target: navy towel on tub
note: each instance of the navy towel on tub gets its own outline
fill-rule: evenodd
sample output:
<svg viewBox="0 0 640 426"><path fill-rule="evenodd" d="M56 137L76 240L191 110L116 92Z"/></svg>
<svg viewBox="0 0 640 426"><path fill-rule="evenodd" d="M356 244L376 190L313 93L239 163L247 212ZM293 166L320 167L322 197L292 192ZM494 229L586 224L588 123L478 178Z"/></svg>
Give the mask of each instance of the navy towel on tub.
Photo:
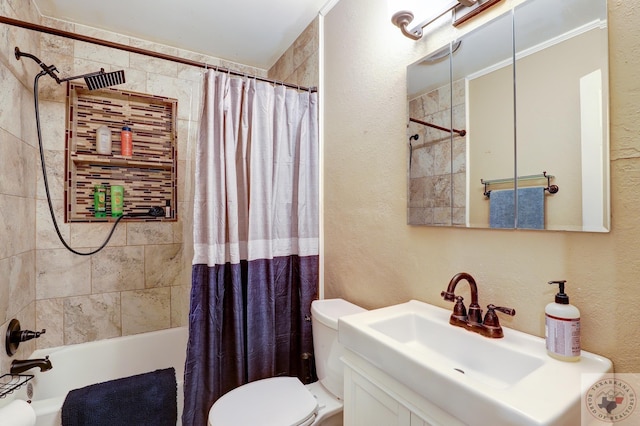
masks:
<svg viewBox="0 0 640 426"><path fill-rule="evenodd" d="M174 368L170 368L87 386L73 390L68 393L62 407L62 426L175 426L177 421L177 386Z"/></svg>

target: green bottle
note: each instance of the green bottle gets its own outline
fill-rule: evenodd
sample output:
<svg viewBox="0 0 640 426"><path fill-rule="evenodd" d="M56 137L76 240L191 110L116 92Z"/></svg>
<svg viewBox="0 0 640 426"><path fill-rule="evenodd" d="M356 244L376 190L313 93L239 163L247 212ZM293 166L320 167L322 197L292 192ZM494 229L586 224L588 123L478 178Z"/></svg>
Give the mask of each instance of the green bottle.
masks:
<svg viewBox="0 0 640 426"><path fill-rule="evenodd" d="M94 187L94 213L95 217L101 218L106 217L106 190L104 185L99 184Z"/></svg>
<svg viewBox="0 0 640 426"><path fill-rule="evenodd" d="M123 215L123 207L124 203L123 201L124 195L124 190L123 186L117 185L111 185L111 213L112 217L119 217Z"/></svg>

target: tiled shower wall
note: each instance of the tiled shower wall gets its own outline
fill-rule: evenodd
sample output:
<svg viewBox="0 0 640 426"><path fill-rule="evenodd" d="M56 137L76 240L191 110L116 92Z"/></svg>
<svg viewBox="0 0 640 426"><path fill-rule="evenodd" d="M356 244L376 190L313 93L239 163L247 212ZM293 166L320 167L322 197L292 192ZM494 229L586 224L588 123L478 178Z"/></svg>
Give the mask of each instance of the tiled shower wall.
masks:
<svg viewBox="0 0 640 426"><path fill-rule="evenodd" d="M310 23L297 39L281 57L276 62L268 72L268 77L272 79L298 85L305 87L317 87L319 84L319 19L317 18Z"/></svg>
<svg viewBox="0 0 640 426"><path fill-rule="evenodd" d="M27 72L16 60L12 50L18 44L26 51L31 49L37 52L39 38L33 34L0 25L0 133L0 320L2 324L0 336L4 336L10 318L18 318L24 327L33 329L35 325L36 241L35 235L36 213L36 177L38 167L33 120L33 109L27 74L35 76L38 67L30 67ZM36 20L37 13L28 3L4 1L0 3L0 13L5 16L30 21ZM0 350L0 375L8 372L10 360L4 351L4 338ZM35 342L31 341L20 346L16 357L25 357L35 348ZM11 8L14 3L17 10Z"/></svg>
<svg viewBox="0 0 640 426"><path fill-rule="evenodd" d="M466 138L453 133L454 138L447 132L416 123L410 121L407 132L407 139L417 134L418 140L410 140L412 149L408 150L410 157L408 164L408 223L414 225L464 225L466 220ZM409 101L409 117L448 128L463 129L466 123L465 110L465 80L459 80L453 83L453 92L448 85L433 90Z"/></svg>
<svg viewBox="0 0 640 426"><path fill-rule="evenodd" d="M22 344L16 357L26 357L35 348L77 343L185 325L188 319L188 299L190 284L192 249L192 189L194 145L198 133L200 101L203 69L0 24L0 85L3 95L0 99L0 237L0 319L3 325L2 336L10 318L18 318L24 328L48 330L40 339ZM157 223L120 223L107 247L95 256L77 256L63 248L56 235L48 211L38 156L32 93L33 79L39 70L34 61L24 58L18 62L12 54L15 46L38 57L48 65L55 64L61 76L76 75L105 68L106 72L124 68L127 82L117 88L178 99L178 221ZM71 246L82 252L99 247L110 230L110 223L63 223L66 85L58 85L47 76L40 79L40 111L49 184L61 233ZM252 68L66 22L40 18L30 2L0 2L0 11L2 15L103 39L209 63L253 75L266 76L266 71ZM3 354L0 358L1 373L8 371L9 358Z"/></svg>

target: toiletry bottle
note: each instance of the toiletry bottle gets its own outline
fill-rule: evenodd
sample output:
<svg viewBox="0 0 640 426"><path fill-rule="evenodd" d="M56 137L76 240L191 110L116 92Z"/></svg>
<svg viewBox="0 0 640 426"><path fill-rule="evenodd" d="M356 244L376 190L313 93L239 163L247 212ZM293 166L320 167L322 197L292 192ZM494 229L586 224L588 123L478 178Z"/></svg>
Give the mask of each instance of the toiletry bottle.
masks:
<svg viewBox="0 0 640 426"><path fill-rule="evenodd" d="M170 200L166 200L165 211L165 218L171 218L171 209Z"/></svg>
<svg viewBox="0 0 640 426"><path fill-rule="evenodd" d="M94 213L95 217L101 218L106 217L106 190L104 185L99 184L94 187Z"/></svg>
<svg viewBox="0 0 640 426"><path fill-rule="evenodd" d="M101 125L96 131L96 150L98 154L107 155L112 155L112 141L111 130L105 125Z"/></svg>
<svg viewBox="0 0 640 426"><path fill-rule="evenodd" d="M119 185L111 185L111 213L112 217L119 217L123 215L123 205L124 191L124 187Z"/></svg>
<svg viewBox="0 0 640 426"><path fill-rule="evenodd" d="M555 297L555 302L547 304L545 310L545 326L546 346L548 354L552 357L564 361L579 361L581 352L580 341L580 312L576 306L569 304L569 296L564 292L565 280L549 281L550 285L559 284L559 291Z"/></svg>
<svg viewBox="0 0 640 426"><path fill-rule="evenodd" d="M132 132L130 127L124 125L121 132L121 156L132 157Z"/></svg>

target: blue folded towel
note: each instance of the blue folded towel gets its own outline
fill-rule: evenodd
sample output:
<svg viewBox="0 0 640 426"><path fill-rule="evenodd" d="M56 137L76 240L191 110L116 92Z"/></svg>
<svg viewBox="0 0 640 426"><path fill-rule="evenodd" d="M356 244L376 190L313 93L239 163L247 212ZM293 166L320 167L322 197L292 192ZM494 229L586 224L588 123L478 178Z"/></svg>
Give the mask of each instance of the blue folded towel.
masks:
<svg viewBox="0 0 640 426"><path fill-rule="evenodd" d="M68 393L62 407L62 426L175 426L177 421L177 385L174 367L92 385L82 388L73 390Z"/></svg>
<svg viewBox="0 0 640 426"><path fill-rule="evenodd" d="M544 187L526 187L518 189L518 206L517 227L520 229L544 229L545 211L544 201L545 191ZM507 190L492 190L490 197L490 228L515 228L514 190L509 189Z"/></svg>
<svg viewBox="0 0 640 426"><path fill-rule="evenodd" d="M491 190L490 195L490 228L515 228L514 190L510 189L506 190Z"/></svg>
<svg viewBox="0 0 640 426"><path fill-rule="evenodd" d="M535 187L518 188L518 208L517 227L520 229L544 229L545 215L545 206L544 202L545 198L545 188L539 186Z"/></svg>

